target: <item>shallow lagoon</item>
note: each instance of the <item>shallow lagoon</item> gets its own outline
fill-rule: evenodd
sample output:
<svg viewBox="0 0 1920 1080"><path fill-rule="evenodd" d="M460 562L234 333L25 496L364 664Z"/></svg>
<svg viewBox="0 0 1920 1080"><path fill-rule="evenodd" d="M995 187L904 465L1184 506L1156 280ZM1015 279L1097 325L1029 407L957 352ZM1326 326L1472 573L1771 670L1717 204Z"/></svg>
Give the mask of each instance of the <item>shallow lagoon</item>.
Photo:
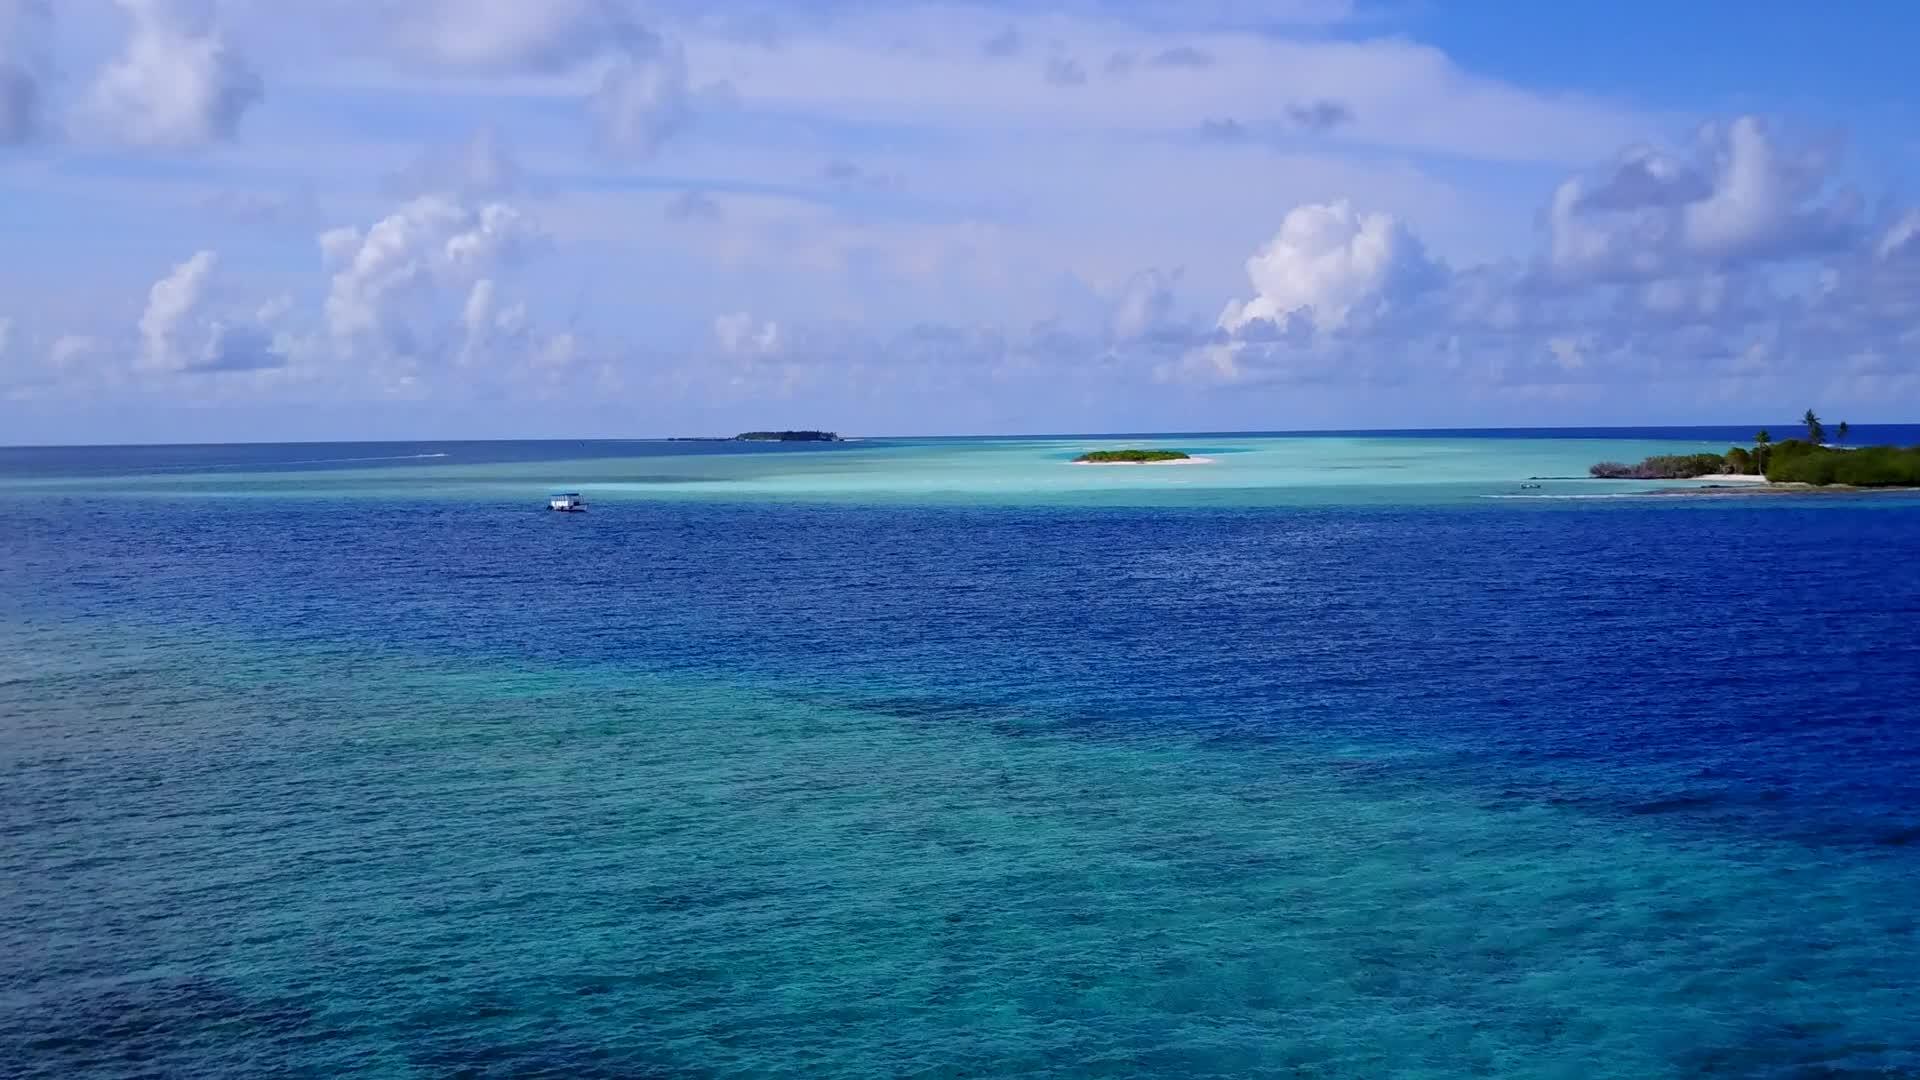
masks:
<svg viewBox="0 0 1920 1080"><path fill-rule="evenodd" d="M1726 449L1727 441L1707 438L1605 438L1396 435L1237 436L1197 435L1169 437L877 440L785 445L645 441L574 444L393 444L324 450L311 447L239 448L207 448L210 460L138 470L67 475L18 467L0 472L0 494L57 488L92 495L262 496L491 501L537 500L550 489L580 490L592 500L695 499L1030 505L1435 505L1494 497L1542 498L1635 495L1680 485L1673 482L1596 482L1586 479L1587 467L1601 460L1637 461L1649 455ZM1211 460L1183 465L1072 467L1072 458L1086 451L1131 447L1180 449ZM1537 490L1520 487L1534 478L1548 478Z"/></svg>

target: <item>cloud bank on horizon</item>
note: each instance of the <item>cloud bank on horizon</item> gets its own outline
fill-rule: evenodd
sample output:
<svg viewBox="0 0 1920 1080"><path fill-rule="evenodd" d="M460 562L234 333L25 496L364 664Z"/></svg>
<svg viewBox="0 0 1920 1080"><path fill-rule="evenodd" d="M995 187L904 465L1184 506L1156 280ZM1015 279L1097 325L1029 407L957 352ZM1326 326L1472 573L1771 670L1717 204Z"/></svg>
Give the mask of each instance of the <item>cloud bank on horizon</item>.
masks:
<svg viewBox="0 0 1920 1080"><path fill-rule="evenodd" d="M773 4L767 0L0 0L0 442L689 433L773 424L881 433L1721 422L1790 417L1809 404L1862 421L1912 419L1920 409L1920 216L1910 99L1865 98L1876 64L1898 70L1899 54L1861 46L1852 80L1835 78L1784 42L1742 41L1731 5L1717 45L1748 58L1729 83L1610 81L1558 70L1514 20L1328 0ZM1624 5L1610 22L1623 42L1656 32L1659 9Z"/></svg>

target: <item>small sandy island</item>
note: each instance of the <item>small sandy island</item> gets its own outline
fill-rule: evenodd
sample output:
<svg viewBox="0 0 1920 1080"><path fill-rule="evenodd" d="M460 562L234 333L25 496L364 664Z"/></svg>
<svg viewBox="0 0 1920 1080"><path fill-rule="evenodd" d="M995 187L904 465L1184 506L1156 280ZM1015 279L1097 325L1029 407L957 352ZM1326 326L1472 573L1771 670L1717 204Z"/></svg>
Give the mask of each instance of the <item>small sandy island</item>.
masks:
<svg viewBox="0 0 1920 1080"><path fill-rule="evenodd" d="M1189 455L1183 451L1128 449L1091 451L1081 455L1070 463L1077 465L1177 465L1210 464L1215 460L1202 456Z"/></svg>

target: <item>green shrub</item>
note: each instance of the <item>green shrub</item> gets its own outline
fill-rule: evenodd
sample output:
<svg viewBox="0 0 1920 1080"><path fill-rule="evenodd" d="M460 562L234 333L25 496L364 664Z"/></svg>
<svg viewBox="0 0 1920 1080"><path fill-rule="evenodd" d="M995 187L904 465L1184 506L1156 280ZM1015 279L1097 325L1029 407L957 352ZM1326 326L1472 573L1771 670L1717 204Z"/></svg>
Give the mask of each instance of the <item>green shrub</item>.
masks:
<svg viewBox="0 0 1920 1080"><path fill-rule="evenodd" d="M1080 455L1075 461L1082 463L1146 463L1185 460L1190 456L1182 451L1128 449L1121 450L1094 451Z"/></svg>
<svg viewBox="0 0 1920 1080"><path fill-rule="evenodd" d="M1920 486L1920 447L1873 446L1850 450L1838 450L1817 446L1801 440L1790 440L1776 445L1767 465L1766 476L1773 482L1803 483L1822 486L1835 484L1861 487Z"/></svg>
<svg viewBox="0 0 1920 1080"><path fill-rule="evenodd" d="M1725 464L1729 472L1736 474L1747 475L1754 474L1758 471L1754 457L1747 449L1735 446L1729 449L1724 456Z"/></svg>
<svg viewBox="0 0 1920 1080"><path fill-rule="evenodd" d="M1630 466L1614 462L1603 462L1590 467L1590 474L1596 478L1619 479L1686 479L1728 473L1728 461L1719 454L1702 453L1689 455L1658 455L1647 458L1637 465Z"/></svg>

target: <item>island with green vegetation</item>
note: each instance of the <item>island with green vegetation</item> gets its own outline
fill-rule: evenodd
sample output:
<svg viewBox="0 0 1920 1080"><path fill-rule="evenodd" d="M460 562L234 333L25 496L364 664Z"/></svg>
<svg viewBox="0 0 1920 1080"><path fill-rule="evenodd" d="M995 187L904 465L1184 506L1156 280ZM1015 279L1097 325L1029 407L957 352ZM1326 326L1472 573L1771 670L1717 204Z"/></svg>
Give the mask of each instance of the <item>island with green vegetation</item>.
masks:
<svg viewBox="0 0 1920 1080"><path fill-rule="evenodd" d="M1633 465L1617 462L1601 462L1590 467L1590 475L1596 478L1607 479L1658 480L1663 479L1693 479L1705 476L1731 474L1742 471L1729 466L1727 456L1713 453L1701 453L1688 455L1655 455Z"/></svg>
<svg viewBox="0 0 1920 1080"><path fill-rule="evenodd" d="M735 441L764 442L837 442L844 441L839 435L833 432L810 430L785 430L783 431L756 431L742 433L734 437Z"/></svg>
<svg viewBox="0 0 1920 1080"><path fill-rule="evenodd" d="M1789 440L1770 447L1764 473L1769 482L1862 488L1920 488L1920 447L1871 446L1849 449L1839 449L1797 440Z"/></svg>
<svg viewBox="0 0 1920 1080"><path fill-rule="evenodd" d="M1591 476L1604 479L1727 479L1762 480L1775 485L1853 488L1920 488L1920 447L1846 446L1851 426L1844 422L1836 425L1831 442L1824 423L1810 408L1801 419L1808 437L1775 442L1767 429L1756 434L1754 447L1733 447L1723 454L1654 455L1635 465L1604 461L1589 468Z"/></svg>
<svg viewBox="0 0 1920 1080"><path fill-rule="evenodd" d="M1125 449L1096 451L1085 453L1074 459L1074 463L1085 464L1146 464L1193 460L1186 452L1171 450Z"/></svg>

